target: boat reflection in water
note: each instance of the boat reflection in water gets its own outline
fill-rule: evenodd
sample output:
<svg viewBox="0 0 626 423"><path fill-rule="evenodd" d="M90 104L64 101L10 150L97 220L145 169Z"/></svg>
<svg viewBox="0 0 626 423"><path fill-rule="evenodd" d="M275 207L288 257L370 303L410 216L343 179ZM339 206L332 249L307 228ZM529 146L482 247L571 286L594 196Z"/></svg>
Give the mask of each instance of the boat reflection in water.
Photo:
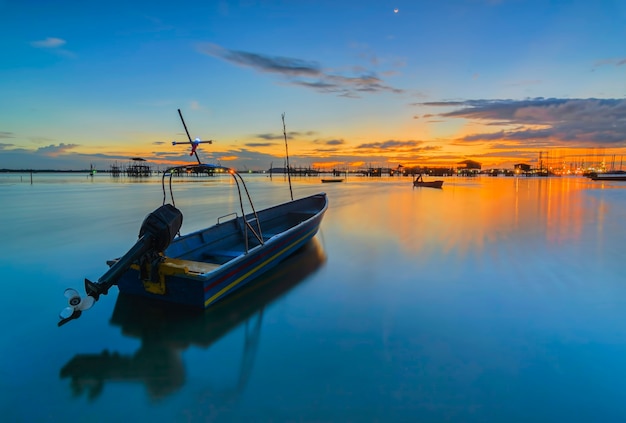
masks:
<svg viewBox="0 0 626 423"><path fill-rule="evenodd" d="M259 339L264 308L282 296L320 268L326 257L318 241L315 237L299 251L276 268L263 275L253 284L228 297L205 310L194 310L141 297L119 294L111 320L112 324L120 327L125 335L141 338L141 348L132 355L124 355L114 352L104 351L99 354L77 354L60 371L60 378L70 378L72 391L77 396L86 393L88 398L95 399L101 394L107 381L124 382L139 382L144 384L151 398L159 399L175 392L184 385L186 377L181 353L192 345L207 348L242 324L246 324L243 354L236 390L239 394L243 389L251 372Z"/></svg>

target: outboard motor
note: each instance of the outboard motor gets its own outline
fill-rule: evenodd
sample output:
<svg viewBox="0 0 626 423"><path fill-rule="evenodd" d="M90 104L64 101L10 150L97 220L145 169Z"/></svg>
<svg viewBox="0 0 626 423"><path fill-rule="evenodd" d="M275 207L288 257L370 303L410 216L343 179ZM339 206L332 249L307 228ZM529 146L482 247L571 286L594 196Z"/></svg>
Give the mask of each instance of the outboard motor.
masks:
<svg viewBox="0 0 626 423"><path fill-rule="evenodd" d="M100 295L106 295L110 287L116 284L119 279L130 267L135 262L144 262L151 259L166 249L179 231L182 225L183 217L181 212L171 204L165 204L148 215L144 220L139 232L139 239L131 249L111 266L108 271L95 282L85 279L85 288L87 297L81 298L77 291L70 288L65 291L65 295L69 300L69 305L61 312L59 326L80 316L83 310L90 308Z"/></svg>

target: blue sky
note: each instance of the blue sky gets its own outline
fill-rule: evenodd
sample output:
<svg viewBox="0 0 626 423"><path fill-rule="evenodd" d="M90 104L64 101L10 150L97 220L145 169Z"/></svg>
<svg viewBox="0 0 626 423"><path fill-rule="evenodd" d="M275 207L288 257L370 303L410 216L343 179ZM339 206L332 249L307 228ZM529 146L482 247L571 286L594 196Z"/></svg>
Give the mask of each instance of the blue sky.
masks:
<svg viewBox="0 0 626 423"><path fill-rule="evenodd" d="M186 139L176 110L181 108L192 136L216 141L199 149L204 160L240 168L267 169L271 162L281 163L284 150L281 115L285 113L291 162L298 165L359 166L363 163L448 165L470 158L496 167L536 159L537 151L550 151L566 160L591 154L622 154L626 145L626 2L620 0L576 1L470 0L436 1L167 1L103 2L0 0L0 168L87 169L92 162L99 168L139 155L155 162L188 160L186 153L170 141Z"/></svg>

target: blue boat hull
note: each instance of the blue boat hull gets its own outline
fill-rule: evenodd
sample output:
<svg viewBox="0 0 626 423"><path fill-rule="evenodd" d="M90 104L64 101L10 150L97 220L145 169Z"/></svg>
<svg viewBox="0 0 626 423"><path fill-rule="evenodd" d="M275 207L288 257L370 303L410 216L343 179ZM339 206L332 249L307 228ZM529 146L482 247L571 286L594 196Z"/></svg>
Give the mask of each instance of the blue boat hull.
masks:
<svg viewBox="0 0 626 423"><path fill-rule="evenodd" d="M262 231L262 243L251 237L242 236L242 229L245 224L244 218L240 217L191 234L174 239L164 254L163 262L153 269L140 269L138 265L133 265L117 282L120 292L153 298L199 308L206 308L251 282L260 275L276 266L311 240L318 231L324 214L328 206L326 194L322 193L260 211L257 215ZM146 279L146 272L155 272Z"/></svg>

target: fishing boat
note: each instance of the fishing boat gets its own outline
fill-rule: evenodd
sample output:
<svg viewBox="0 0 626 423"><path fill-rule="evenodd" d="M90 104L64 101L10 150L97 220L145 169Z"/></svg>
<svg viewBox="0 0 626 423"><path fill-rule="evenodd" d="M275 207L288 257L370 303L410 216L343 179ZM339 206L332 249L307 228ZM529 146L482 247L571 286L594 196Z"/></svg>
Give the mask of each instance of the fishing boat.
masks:
<svg viewBox="0 0 626 423"><path fill-rule="evenodd" d="M114 285L123 293L152 298L196 308L207 308L251 282L260 275L276 266L303 246L317 233L328 206L327 194L319 193L303 198L289 201L257 212L242 176L233 169L217 165L200 163L196 150L199 140L193 141L187 132L192 150L199 164L170 167L164 172L162 178L163 201L161 206L146 216L140 228L138 240L126 254L108 262L110 269L96 281L84 280L86 295L82 296L74 288L68 288L64 293L70 304L61 311L59 326L80 316ZM173 176L189 173L210 174L219 171L230 174L238 191L239 204L235 211L217 218L213 226L180 236L183 214L175 205L172 181Z"/></svg>
<svg viewBox="0 0 626 423"><path fill-rule="evenodd" d="M414 178L413 185L415 187L424 187L437 188L441 189L444 182L443 180L424 181L422 175L423 174L419 174L415 180Z"/></svg>
<svg viewBox="0 0 626 423"><path fill-rule="evenodd" d="M65 291L70 304L61 314L61 323L79 316L114 285L118 286L120 293L127 293L186 305L197 308L207 308L250 282L288 257L309 241L317 233L328 204L327 194L321 193L290 201L259 211L255 210L242 178L236 171L209 164L192 165L193 171L208 172L218 169L229 170L239 190L240 206L238 211L218 218L215 225L178 237L184 215L173 203L165 203L147 216L141 227L137 243L121 258L109 261L110 269L95 282L85 279L86 296L82 297L72 288ZM166 189L165 179L169 178L170 191L172 176L184 170L189 172L190 166L182 166L169 169L163 175L163 191L165 199ZM242 190L246 192L252 212L244 213Z"/></svg>
<svg viewBox="0 0 626 423"><path fill-rule="evenodd" d="M618 170L602 173L598 173L594 172L589 174L590 179L597 181L626 181L626 171Z"/></svg>

